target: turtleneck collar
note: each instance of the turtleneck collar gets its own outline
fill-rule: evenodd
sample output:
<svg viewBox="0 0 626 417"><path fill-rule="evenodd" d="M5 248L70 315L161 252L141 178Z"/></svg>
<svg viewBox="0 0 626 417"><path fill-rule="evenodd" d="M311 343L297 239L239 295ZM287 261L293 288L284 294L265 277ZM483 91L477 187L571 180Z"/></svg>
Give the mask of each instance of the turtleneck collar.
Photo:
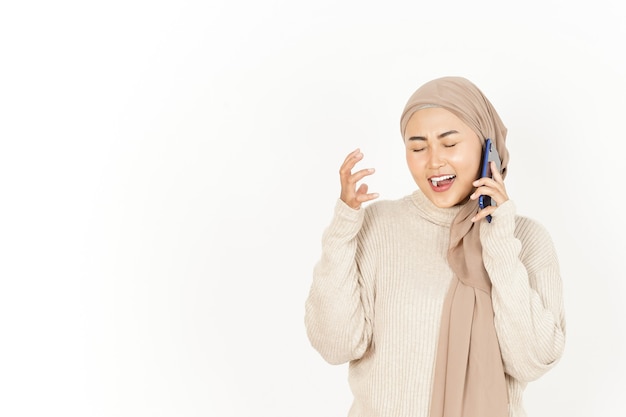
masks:
<svg viewBox="0 0 626 417"><path fill-rule="evenodd" d="M423 194L421 190L418 189L412 193L409 197L419 212L420 216L429 221L438 225L449 227L455 217L459 212L462 206L460 205L449 208L440 208L436 206Z"/></svg>

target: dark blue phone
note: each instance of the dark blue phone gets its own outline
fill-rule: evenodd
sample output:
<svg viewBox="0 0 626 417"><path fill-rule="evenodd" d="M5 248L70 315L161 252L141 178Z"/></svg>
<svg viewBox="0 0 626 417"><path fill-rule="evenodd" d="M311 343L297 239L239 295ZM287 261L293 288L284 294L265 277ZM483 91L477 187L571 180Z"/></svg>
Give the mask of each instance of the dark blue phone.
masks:
<svg viewBox="0 0 626 417"><path fill-rule="evenodd" d="M491 139L487 138L485 143L485 147L483 151L481 167L481 178L484 177L492 178L492 174L490 165L489 161L494 161L499 172L501 168L501 163L499 155L496 148ZM486 207L490 205L497 205L492 200L490 196L484 195L479 195L479 205L480 209L484 209ZM492 219L491 215L487 215L486 220L490 223Z"/></svg>

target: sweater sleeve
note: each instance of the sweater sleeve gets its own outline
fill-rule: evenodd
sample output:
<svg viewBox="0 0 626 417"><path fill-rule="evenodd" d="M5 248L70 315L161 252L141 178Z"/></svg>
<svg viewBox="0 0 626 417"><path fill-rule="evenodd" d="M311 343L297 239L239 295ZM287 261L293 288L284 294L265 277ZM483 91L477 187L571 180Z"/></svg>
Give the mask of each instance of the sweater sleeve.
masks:
<svg viewBox="0 0 626 417"><path fill-rule="evenodd" d="M514 203L510 200L503 204L494 212L492 224L486 223L481 225L480 234L483 247L483 260L492 282L492 299L494 310L494 321L503 359L505 372L518 380L526 382L537 379L554 366L562 354L565 342L565 324L562 295L562 285L556 253L552 242L546 230L537 223L525 218L516 218Z"/></svg>
<svg viewBox="0 0 626 417"><path fill-rule="evenodd" d="M362 357L372 338L372 308L371 295L365 290L357 261L358 241L357 236L363 225L365 208L354 210L338 199L335 207L334 216L329 226L323 234L321 258L314 268L312 284L305 305L305 324L310 342L326 361L332 364L340 364Z"/></svg>

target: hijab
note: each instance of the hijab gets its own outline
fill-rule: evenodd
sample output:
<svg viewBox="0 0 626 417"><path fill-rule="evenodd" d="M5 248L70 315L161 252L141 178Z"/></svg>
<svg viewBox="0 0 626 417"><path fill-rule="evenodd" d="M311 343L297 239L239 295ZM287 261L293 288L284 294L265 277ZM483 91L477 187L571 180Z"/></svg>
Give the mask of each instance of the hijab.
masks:
<svg viewBox="0 0 626 417"><path fill-rule="evenodd" d="M494 314L491 299L491 282L483 263L479 229L484 222L473 223L471 219L479 210L477 200L467 200L451 223L449 248L447 258L454 276L444 302L437 351L429 417L508 417L508 394L502 359L494 323ZM485 140L491 138L501 158L501 173L505 177L509 158L505 143L507 130L492 104L473 83L463 77L442 77L423 84L409 99L401 116L401 132L404 139L407 124L413 114L423 108L438 107L452 112L476 133L484 146Z"/></svg>

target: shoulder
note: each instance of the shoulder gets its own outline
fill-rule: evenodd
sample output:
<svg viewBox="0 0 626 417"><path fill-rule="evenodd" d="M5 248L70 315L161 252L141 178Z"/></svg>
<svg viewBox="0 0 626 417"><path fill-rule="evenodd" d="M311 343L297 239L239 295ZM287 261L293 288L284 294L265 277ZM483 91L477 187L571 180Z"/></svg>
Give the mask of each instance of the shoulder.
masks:
<svg viewBox="0 0 626 417"><path fill-rule="evenodd" d="M371 203L364 208L363 232L376 234L381 233L394 235L401 232L402 228L412 221L413 213L410 199L405 197L397 199L378 200Z"/></svg>
<svg viewBox="0 0 626 417"><path fill-rule="evenodd" d="M526 216L516 215L515 218L515 235L521 240L532 242L536 242L537 244L546 243L551 243L551 237L546 227L541 223L535 219Z"/></svg>
<svg viewBox="0 0 626 417"><path fill-rule="evenodd" d="M398 199L388 200L379 200L372 203L365 207L365 217L371 220L391 220L406 216L409 212L411 207L410 196L406 196Z"/></svg>

